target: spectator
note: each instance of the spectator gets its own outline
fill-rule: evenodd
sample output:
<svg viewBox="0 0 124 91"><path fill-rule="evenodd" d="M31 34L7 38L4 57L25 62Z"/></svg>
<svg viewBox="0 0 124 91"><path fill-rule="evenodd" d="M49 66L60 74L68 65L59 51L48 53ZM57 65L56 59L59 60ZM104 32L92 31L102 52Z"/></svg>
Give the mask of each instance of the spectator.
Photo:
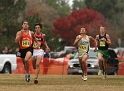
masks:
<svg viewBox="0 0 124 91"><path fill-rule="evenodd" d="M8 47L6 46L2 52L4 54L6 54L8 51Z"/></svg>
<svg viewBox="0 0 124 91"><path fill-rule="evenodd" d="M70 59L73 59L75 55L73 51L70 55Z"/></svg>
<svg viewBox="0 0 124 91"><path fill-rule="evenodd" d="M47 48L44 54L43 67L44 67L43 70L43 74L47 74L49 65L50 65L50 60L51 56L49 52L50 52Z"/></svg>
<svg viewBox="0 0 124 91"><path fill-rule="evenodd" d="M19 48L16 48L15 53L17 57L21 57L20 56Z"/></svg>
<svg viewBox="0 0 124 91"><path fill-rule="evenodd" d="M10 48L8 48L8 52L5 54L14 54L13 50L10 46Z"/></svg>
<svg viewBox="0 0 124 91"><path fill-rule="evenodd" d="M44 54L44 58L50 58L51 56L49 52L50 52L47 48Z"/></svg>

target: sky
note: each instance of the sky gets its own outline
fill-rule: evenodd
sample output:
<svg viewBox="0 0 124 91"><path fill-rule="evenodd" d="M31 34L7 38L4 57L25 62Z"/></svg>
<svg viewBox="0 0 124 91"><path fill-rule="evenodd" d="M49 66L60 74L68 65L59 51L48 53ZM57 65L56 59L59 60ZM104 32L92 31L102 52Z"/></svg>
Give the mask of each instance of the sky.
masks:
<svg viewBox="0 0 124 91"><path fill-rule="evenodd" d="M73 0L69 0L69 5L71 6L73 2Z"/></svg>

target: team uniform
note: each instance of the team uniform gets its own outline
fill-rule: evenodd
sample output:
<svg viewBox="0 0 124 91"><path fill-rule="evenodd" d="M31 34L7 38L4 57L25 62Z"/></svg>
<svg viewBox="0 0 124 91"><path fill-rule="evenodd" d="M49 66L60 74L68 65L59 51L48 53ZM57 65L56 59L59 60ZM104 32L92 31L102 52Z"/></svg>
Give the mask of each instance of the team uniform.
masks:
<svg viewBox="0 0 124 91"><path fill-rule="evenodd" d="M86 34L86 38L81 38L83 39L79 40L78 45L78 55L79 59L83 59L82 58L85 54L88 55L90 46L90 41L88 36Z"/></svg>
<svg viewBox="0 0 124 91"><path fill-rule="evenodd" d="M19 52L20 52L20 56L21 58L25 58L27 52L29 51L33 54L32 41L31 31L30 30L28 34L23 33L21 38L19 42L20 47Z"/></svg>
<svg viewBox="0 0 124 91"><path fill-rule="evenodd" d="M109 55L108 49L109 45L104 41L103 42L102 38L105 38L107 41L106 34L102 36L99 34L98 43L98 48L97 53L101 53L102 54L104 59L103 58L103 62L105 58L106 59L108 59ZM98 75L103 74L103 76L104 74L103 79L106 79L106 74L108 73L104 71L104 66L100 67L100 69L98 73Z"/></svg>
<svg viewBox="0 0 124 91"><path fill-rule="evenodd" d="M98 51L96 52L101 53L103 54L103 58L107 59L109 56L108 49L109 45L104 41L100 39L105 38L107 41L106 34L103 36L99 35L98 44Z"/></svg>
<svg viewBox="0 0 124 91"><path fill-rule="evenodd" d="M38 40L38 44L40 44L40 46L41 47L37 48L37 43L35 42L33 40L33 57L40 56L42 56L43 58L44 54L44 50L42 49L45 42L44 37L43 39L43 34L42 33L39 35L38 36L35 32L34 37L35 35L37 42Z"/></svg>
<svg viewBox="0 0 124 91"><path fill-rule="evenodd" d="M79 40L78 44L77 48L78 46L78 58L81 59L82 59L84 55L88 55L89 57L88 53L89 55L90 42L90 40L88 36L86 34L86 38L81 38L83 39ZM87 80L87 75L85 75L81 78L85 81Z"/></svg>

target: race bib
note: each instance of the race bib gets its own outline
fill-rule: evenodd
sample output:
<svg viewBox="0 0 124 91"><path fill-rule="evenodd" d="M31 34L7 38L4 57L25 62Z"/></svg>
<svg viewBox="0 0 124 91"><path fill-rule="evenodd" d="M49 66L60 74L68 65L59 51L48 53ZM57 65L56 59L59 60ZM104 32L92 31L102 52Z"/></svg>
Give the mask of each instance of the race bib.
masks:
<svg viewBox="0 0 124 91"><path fill-rule="evenodd" d="M39 41L38 43L34 42L33 45L34 48L36 48L40 47L41 43Z"/></svg>
<svg viewBox="0 0 124 91"><path fill-rule="evenodd" d="M79 45L78 49L80 50L87 51L87 46L85 45Z"/></svg>
<svg viewBox="0 0 124 91"><path fill-rule="evenodd" d="M100 47L105 47L105 41L100 41Z"/></svg>
<svg viewBox="0 0 124 91"><path fill-rule="evenodd" d="M22 40L22 46L25 47L29 47L30 45L30 40Z"/></svg>

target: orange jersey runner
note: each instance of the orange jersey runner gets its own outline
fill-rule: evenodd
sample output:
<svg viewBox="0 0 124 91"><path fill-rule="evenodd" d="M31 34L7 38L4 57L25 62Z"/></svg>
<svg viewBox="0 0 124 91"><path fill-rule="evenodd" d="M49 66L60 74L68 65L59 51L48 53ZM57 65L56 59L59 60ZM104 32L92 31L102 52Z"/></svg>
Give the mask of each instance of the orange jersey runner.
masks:
<svg viewBox="0 0 124 91"><path fill-rule="evenodd" d="M28 34L23 33L21 38L19 42L20 46L20 49L24 49L28 48L32 46L32 39L30 31L29 32Z"/></svg>

